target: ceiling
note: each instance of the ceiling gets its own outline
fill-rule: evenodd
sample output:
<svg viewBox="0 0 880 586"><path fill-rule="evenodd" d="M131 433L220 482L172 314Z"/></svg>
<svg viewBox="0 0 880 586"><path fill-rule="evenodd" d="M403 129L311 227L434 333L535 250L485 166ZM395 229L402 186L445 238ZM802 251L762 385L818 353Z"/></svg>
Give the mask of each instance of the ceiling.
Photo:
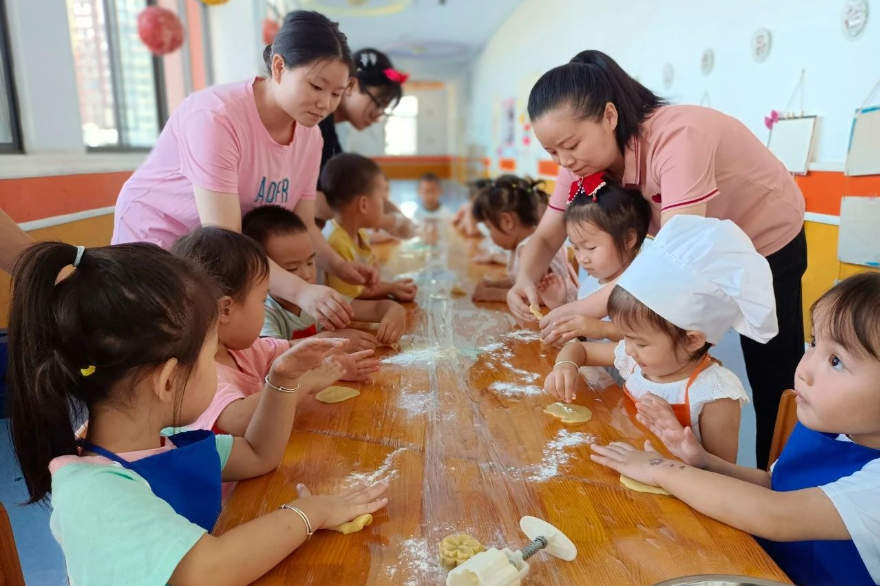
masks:
<svg viewBox="0 0 880 586"><path fill-rule="evenodd" d="M341 29L348 37L352 51L371 46L387 52L398 69L412 73L413 79L443 79L456 76L480 53L485 43L518 6L522 0L279 0L275 3L285 10L300 8L317 10L340 22Z"/></svg>

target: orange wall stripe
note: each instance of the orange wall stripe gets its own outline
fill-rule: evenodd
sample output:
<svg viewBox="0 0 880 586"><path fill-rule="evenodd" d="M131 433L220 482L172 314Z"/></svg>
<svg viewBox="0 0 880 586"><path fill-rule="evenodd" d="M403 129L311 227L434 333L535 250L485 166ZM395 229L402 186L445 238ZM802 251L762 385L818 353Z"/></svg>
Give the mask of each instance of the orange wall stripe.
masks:
<svg viewBox="0 0 880 586"><path fill-rule="evenodd" d="M453 164L453 156L379 156L371 158L379 164L407 164L411 163L420 164L434 164L438 163L445 164Z"/></svg>
<svg viewBox="0 0 880 586"><path fill-rule="evenodd" d="M551 160L539 160L537 168L539 175L543 175L556 177L559 171L559 167L556 163Z"/></svg>
<svg viewBox="0 0 880 586"><path fill-rule="evenodd" d="M516 159L510 158L501 158L498 162L499 169L503 171L511 172L515 172L517 167Z"/></svg>
<svg viewBox="0 0 880 586"><path fill-rule="evenodd" d="M115 205L118 194L125 181L131 176L131 171L119 172L0 180L0 208L4 209L17 223L26 222L66 214Z"/></svg>
<svg viewBox="0 0 880 586"><path fill-rule="evenodd" d="M880 195L880 175L856 177L851 177L839 172L811 172L804 176L796 176L795 179L806 199L806 211L811 212L839 216L842 196L873 196Z"/></svg>

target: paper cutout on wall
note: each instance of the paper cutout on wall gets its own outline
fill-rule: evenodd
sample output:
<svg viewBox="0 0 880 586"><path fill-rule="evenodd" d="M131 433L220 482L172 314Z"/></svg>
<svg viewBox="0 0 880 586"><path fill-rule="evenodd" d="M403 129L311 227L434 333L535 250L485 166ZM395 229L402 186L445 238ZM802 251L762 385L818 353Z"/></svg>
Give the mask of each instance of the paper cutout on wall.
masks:
<svg viewBox="0 0 880 586"><path fill-rule="evenodd" d="M793 117L780 119L772 125L768 147L785 166L788 171L795 174L806 175L812 154L817 119L816 115L807 117Z"/></svg>
<svg viewBox="0 0 880 586"><path fill-rule="evenodd" d="M876 267L880 267L880 231L876 230L880 222L880 197L866 197L846 196L842 198L841 208L838 249L838 257L841 262Z"/></svg>
<svg viewBox="0 0 880 586"><path fill-rule="evenodd" d="M502 103L502 117L501 121L502 143L504 147L511 147L515 146L516 138L516 99L512 97L505 99Z"/></svg>
<svg viewBox="0 0 880 586"><path fill-rule="evenodd" d="M845 174L851 176L874 175L880 174L880 105L857 110L853 122L846 161Z"/></svg>

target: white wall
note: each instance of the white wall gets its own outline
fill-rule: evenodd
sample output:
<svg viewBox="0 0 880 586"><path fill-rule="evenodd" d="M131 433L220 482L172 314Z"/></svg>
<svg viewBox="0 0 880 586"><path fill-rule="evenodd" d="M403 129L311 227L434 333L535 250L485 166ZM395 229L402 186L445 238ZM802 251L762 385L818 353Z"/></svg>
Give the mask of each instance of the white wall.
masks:
<svg viewBox="0 0 880 586"><path fill-rule="evenodd" d="M773 109L784 110L802 69L806 68L804 108L807 113L821 115L815 162L836 163L844 161L853 111L860 106L880 76L880 19L876 13L870 16L866 30L856 42L845 39L841 33L842 0L743 0L733 3L698 0L632 0L616 3L593 0L525 0L499 29L470 70L472 89L467 122L467 143L485 146L488 153L494 155L493 122L496 101L517 95L519 80L564 63L582 49L599 49L613 56L632 76L675 103L699 103L703 93L708 91L712 107L738 117L764 141L769 136L762 119ZM762 26L773 31L772 50L766 63L753 62L750 51L751 34ZM705 78L699 69L703 49L713 48L716 65L711 75ZM675 80L670 90L663 90L662 67L668 61L675 66Z"/></svg>
<svg viewBox="0 0 880 586"><path fill-rule="evenodd" d="M213 78L210 82L217 85L236 82L257 75L266 75L262 57L263 48L261 33L262 19L266 12L265 3L246 0L230 2L220 5L212 6L207 10L210 33L212 71Z"/></svg>

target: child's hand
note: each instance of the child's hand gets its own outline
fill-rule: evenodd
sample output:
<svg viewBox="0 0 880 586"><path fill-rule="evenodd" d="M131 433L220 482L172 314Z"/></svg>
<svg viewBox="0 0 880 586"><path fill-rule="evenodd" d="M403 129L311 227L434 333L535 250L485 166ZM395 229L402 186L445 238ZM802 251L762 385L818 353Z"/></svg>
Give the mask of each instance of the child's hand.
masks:
<svg viewBox="0 0 880 586"><path fill-rule="evenodd" d="M636 481L653 486L659 486L655 476L657 470L661 467L685 467L682 463L667 459L653 449L649 441L645 441L645 451L639 450L627 443L619 442L613 442L605 446L594 444L590 446L594 453L590 456L593 461L610 468Z"/></svg>
<svg viewBox="0 0 880 586"><path fill-rule="evenodd" d="M338 352L325 358L319 365L303 374L300 380L301 387L308 393L319 391L331 386L342 378L346 372L345 359L349 356L341 352Z"/></svg>
<svg viewBox="0 0 880 586"><path fill-rule="evenodd" d="M411 279L400 279L402 280L394 281L391 285L391 296L401 301L406 302L412 301L415 297L418 289L416 283Z"/></svg>
<svg viewBox="0 0 880 586"><path fill-rule="evenodd" d="M338 330L336 332L328 333L327 337L331 337L345 339L349 340L349 344L344 348L347 352L352 353L375 349L378 344L376 337L373 334L359 330L350 329Z"/></svg>
<svg viewBox="0 0 880 586"><path fill-rule="evenodd" d="M639 399L636 404L637 412L636 419L650 430L654 435L658 437L672 454L694 467L705 468L708 462L708 454L697 439L690 427L684 428L677 419L669 403L653 394L647 394Z"/></svg>
<svg viewBox="0 0 880 586"><path fill-rule="evenodd" d="M575 397L575 390L579 369L572 364L563 363L556 366L548 375L545 380L544 387L545 392L559 401L570 403Z"/></svg>
<svg viewBox="0 0 880 586"><path fill-rule="evenodd" d="M573 339L580 337L584 337L592 339L606 339L607 322L582 314L578 314L553 321L541 333L543 344L550 346L561 347Z"/></svg>
<svg viewBox="0 0 880 586"><path fill-rule="evenodd" d="M472 295L472 301L477 302L504 301L506 291L496 288L484 285L476 289Z"/></svg>
<svg viewBox="0 0 880 586"><path fill-rule="evenodd" d="M361 382L369 380L371 374L379 370L379 364L378 360L368 358L374 354L374 350L370 349L350 354L343 354L337 355L337 358L343 366L345 371L340 380L352 382Z"/></svg>
<svg viewBox="0 0 880 586"><path fill-rule="evenodd" d="M406 326L406 310L401 306L396 304L387 311L379 325L377 336L380 343L385 344L392 344L398 342L403 334Z"/></svg>
<svg viewBox="0 0 880 586"><path fill-rule="evenodd" d="M310 520L316 523L314 529L326 529L338 526L364 514L371 514L387 505L388 499L383 496L389 488L388 480L384 480L371 486L363 487L355 487L341 492L337 495L317 495L313 496L305 486L301 484L297 486L299 498L288 504L302 509L319 511L316 519Z"/></svg>
<svg viewBox="0 0 880 586"><path fill-rule="evenodd" d="M547 273L541 278L537 288L540 295L545 305L552 309L559 307L565 304L567 296L567 290L565 282L556 273Z"/></svg>
<svg viewBox="0 0 880 586"><path fill-rule="evenodd" d="M339 352L348 344L348 340L331 338L318 338L312 337L292 344L290 348L275 359L270 369L270 377L276 385L281 384L280 379L291 381L298 379L308 371L316 367L326 358L332 354Z"/></svg>

